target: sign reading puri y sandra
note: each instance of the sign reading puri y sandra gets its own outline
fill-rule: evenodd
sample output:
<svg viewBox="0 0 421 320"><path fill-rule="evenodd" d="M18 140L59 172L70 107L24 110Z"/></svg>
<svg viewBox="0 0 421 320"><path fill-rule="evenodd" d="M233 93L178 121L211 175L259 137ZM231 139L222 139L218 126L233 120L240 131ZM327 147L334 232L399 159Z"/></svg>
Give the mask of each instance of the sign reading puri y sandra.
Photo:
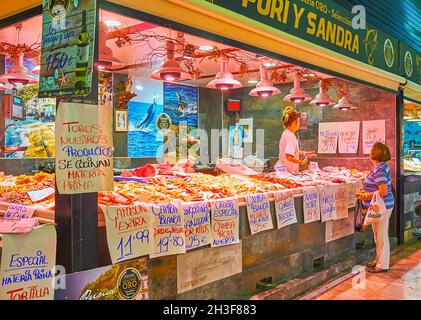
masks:
<svg viewBox="0 0 421 320"><path fill-rule="evenodd" d="M217 6L231 11L230 16L235 18L235 14L254 20L245 22L259 27L259 23L274 29L305 40L313 44L347 56L364 63L398 75L398 41L368 23L361 24L362 16L357 17L349 10L331 0L318 1L314 0L284 0L280 1L270 0L204 0L198 4L210 11L223 12ZM224 16L229 14L223 11Z"/></svg>
<svg viewBox="0 0 421 320"><path fill-rule="evenodd" d="M102 191L112 191L114 187L113 184L113 161L112 120L111 115L113 114L111 106L102 106L74 103L65 103L61 102L59 106L56 118L56 157L55 161L56 171L56 181L58 190L60 194L67 194L86 193Z"/></svg>
<svg viewBox="0 0 421 320"><path fill-rule="evenodd" d="M43 12L43 22L41 55L39 97L72 96L85 96L89 94L91 90L92 78L93 54L95 30L96 12L96 0L42 0Z"/></svg>

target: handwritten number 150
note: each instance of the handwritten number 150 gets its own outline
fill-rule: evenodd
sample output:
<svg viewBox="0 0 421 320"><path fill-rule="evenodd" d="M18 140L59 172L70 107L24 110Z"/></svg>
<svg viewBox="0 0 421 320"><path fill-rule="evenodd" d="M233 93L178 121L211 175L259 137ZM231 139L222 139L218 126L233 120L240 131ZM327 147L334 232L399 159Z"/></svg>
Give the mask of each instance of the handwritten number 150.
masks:
<svg viewBox="0 0 421 320"><path fill-rule="evenodd" d="M47 59L46 60L47 67L47 71L54 69L63 68L67 65L65 64L71 64L73 59L72 58L68 58L68 55L64 52L56 52L56 53L48 55Z"/></svg>

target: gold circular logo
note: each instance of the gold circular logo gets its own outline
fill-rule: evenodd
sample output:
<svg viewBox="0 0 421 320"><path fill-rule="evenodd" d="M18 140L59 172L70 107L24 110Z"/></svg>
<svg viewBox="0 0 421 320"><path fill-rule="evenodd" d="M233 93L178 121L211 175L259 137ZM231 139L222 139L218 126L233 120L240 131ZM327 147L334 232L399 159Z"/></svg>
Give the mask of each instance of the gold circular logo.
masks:
<svg viewBox="0 0 421 320"><path fill-rule="evenodd" d="M157 130L161 133L165 135L169 133L171 131L172 121L170 117L167 113L162 113L157 116L156 124Z"/></svg>
<svg viewBox="0 0 421 320"><path fill-rule="evenodd" d="M68 0L49 0L48 5L48 9L49 13L53 20L58 20L66 16L66 14L69 8L70 1Z"/></svg>
<svg viewBox="0 0 421 320"><path fill-rule="evenodd" d="M390 68L393 66L395 57L394 52L394 48L392 43L390 39L386 39L385 43L384 44L384 54L386 65Z"/></svg>
<svg viewBox="0 0 421 320"><path fill-rule="evenodd" d="M407 76L410 77L412 76L413 70L413 61L411 53L408 51L406 51L404 61L405 71Z"/></svg>
<svg viewBox="0 0 421 320"><path fill-rule="evenodd" d="M141 288L141 275L137 269L133 268L128 268L123 271L120 275L117 283L117 287L119 295L122 299L127 300L131 300L135 298L138 294Z"/></svg>

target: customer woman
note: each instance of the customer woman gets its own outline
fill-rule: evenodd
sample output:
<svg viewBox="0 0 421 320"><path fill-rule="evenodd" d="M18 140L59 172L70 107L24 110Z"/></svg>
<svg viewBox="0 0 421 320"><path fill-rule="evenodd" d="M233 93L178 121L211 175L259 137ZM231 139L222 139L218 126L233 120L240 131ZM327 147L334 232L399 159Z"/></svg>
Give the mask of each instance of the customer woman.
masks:
<svg viewBox="0 0 421 320"><path fill-rule="evenodd" d="M299 149L299 142L298 138L296 134L300 126L300 115L293 107L289 106L283 111L283 122L285 129L282 134L280 139L279 146L279 160L275 165L275 169L283 166L289 172L295 174L299 173L299 165L305 164L308 160L308 158L316 156L315 152L311 151L303 151ZM301 160L300 157L304 157Z"/></svg>
<svg viewBox="0 0 421 320"><path fill-rule="evenodd" d="M390 256L390 248L388 232L390 216L394 207L394 197L392 191L391 171L387 163L391 158L390 150L387 146L381 143L375 143L371 150L370 159L374 166L374 169L368 174L363 183L363 189L357 191L356 195L363 203L363 208L368 208L374 194L377 190L379 194L383 199L387 210L383 217L377 222L372 224L376 249L376 256L375 260L367 264L368 271L374 273L387 272L389 268Z"/></svg>

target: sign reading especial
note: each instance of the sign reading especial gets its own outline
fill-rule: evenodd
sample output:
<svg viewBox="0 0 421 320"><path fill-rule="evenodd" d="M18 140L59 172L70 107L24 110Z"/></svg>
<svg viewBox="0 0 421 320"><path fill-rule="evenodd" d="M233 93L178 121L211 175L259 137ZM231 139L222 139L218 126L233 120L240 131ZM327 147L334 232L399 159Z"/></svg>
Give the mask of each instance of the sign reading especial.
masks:
<svg viewBox="0 0 421 320"><path fill-rule="evenodd" d="M355 29L352 24L353 14L341 6L330 0L321 1L311 0L233 0L229 1L221 0L210 0L209 2L279 30L342 54L362 62L393 73L398 74L398 41L367 23L365 29Z"/></svg>
<svg viewBox="0 0 421 320"><path fill-rule="evenodd" d="M40 80L39 87L39 97L74 96L85 96L89 94L91 90L96 13L96 0L85 0L81 1L65 0L43 0L43 17L42 38Z"/></svg>
<svg viewBox="0 0 421 320"><path fill-rule="evenodd" d="M58 108L55 125L57 134L56 141L56 181L58 190L60 194L66 194L85 193L101 191L112 191L114 187L113 182L113 148L111 116L112 114L112 107L107 105L99 107L94 105L75 103L67 103L61 102Z"/></svg>

